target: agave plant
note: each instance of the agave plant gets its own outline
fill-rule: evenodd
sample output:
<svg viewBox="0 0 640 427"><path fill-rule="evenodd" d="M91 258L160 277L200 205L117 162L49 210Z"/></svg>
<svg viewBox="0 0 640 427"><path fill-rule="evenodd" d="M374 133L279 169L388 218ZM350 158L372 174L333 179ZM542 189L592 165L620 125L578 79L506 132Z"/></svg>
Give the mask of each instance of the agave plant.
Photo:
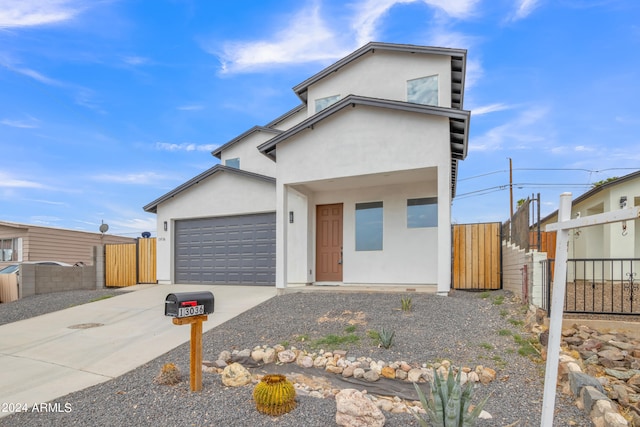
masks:
<svg viewBox="0 0 640 427"><path fill-rule="evenodd" d="M473 392L472 385L468 383L463 388L460 384L461 370L455 376L450 366L446 379L434 369L430 396L427 401L425 395L415 382L414 385L419 397L422 407L428 415L428 421L416 413L412 412L422 427L429 427L429 419L434 427L469 427L474 426L481 412L489 397L489 395L469 412Z"/></svg>
<svg viewBox="0 0 640 427"><path fill-rule="evenodd" d="M383 327L382 327L378 333L379 338L380 342L380 345L386 349L390 349L395 333L396 332L387 330Z"/></svg>
<svg viewBox="0 0 640 427"><path fill-rule="evenodd" d="M409 295L408 297L402 297L401 300L401 307L402 311L407 312L411 311L412 307L412 299Z"/></svg>

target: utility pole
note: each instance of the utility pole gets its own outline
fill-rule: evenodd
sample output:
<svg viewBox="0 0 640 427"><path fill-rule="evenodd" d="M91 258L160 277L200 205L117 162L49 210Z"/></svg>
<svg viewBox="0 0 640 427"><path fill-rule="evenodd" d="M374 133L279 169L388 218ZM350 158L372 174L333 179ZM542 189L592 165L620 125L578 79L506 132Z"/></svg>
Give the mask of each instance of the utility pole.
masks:
<svg viewBox="0 0 640 427"><path fill-rule="evenodd" d="M513 199L513 190L512 186L513 184L512 163L512 158L509 157L509 175L510 187L509 185L510 191L510 222L513 221L513 214L514 216L513 207L514 206Z"/></svg>

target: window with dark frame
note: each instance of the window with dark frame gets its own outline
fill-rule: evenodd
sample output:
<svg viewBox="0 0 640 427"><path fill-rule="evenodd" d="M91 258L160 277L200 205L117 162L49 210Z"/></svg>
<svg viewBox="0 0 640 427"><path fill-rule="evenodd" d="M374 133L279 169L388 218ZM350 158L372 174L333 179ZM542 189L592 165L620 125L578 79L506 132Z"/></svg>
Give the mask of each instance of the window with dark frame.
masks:
<svg viewBox="0 0 640 427"><path fill-rule="evenodd" d="M417 228L438 227L438 212L437 197L431 197L429 198L425 198L407 199L407 228Z"/></svg>
<svg viewBox="0 0 640 427"><path fill-rule="evenodd" d="M375 251L383 249L383 201L378 202L358 203L355 206L355 241L356 251Z"/></svg>

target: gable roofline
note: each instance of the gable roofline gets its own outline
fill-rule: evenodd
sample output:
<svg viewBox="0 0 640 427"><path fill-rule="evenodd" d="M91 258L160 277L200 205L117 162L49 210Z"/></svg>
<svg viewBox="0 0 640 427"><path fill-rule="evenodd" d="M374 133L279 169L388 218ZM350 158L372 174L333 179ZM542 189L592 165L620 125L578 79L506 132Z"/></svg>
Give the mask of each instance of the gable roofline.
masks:
<svg viewBox="0 0 640 427"><path fill-rule="evenodd" d="M451 59L451 98L452 108L462 109L463 103L466 68L466 63L467 49L459 49L422 46L406 44L396 44L377 42L370 42L343 58L297 85L293 89L297 96L305 103L307 102L307 91L309 87L319 81L364 55L368 53L373 53L377 50L392 51L414 53L449 56Z"/></svg>
<svg viewBox="0 0 640 427"><path fill-rule="evenodd" d="M276 157L276 149L278 144L313 126L317 123L349 106L362 105L445 117L449 118L451 161L451 179L452 197L454 197L457 179L457 173L458 161L466 158L468 150L468 143L470 112L463 110L397 101L366 97L354 95L350 95L335 103L262 144L258 146L258 150L275 161Z"/></svg>
<svg viewBox="0 0 640 427"><path fill-rule="evenodd" d="M221 155L222 151L226 149L247 137L256 132L268 132L274 134L282 132L282 131L275 129L267 127L259 126L253 126L253 127L231 140L219 147L215 150L211 152L211 154L221 160Z"/></svg>
<svg viewBox="0 0 640 427"><path fill-rule="evenodd" d="M239 169L218 164L193 178L153 201L143 207L143 210L150 213L157 213L157 206L162 203L174 197L184 191L219 172L227 172L241 176L264 181L270 183L275 184L275 178Z"/></svg>
<svg viewBox="0 0 640 427"><path fill-rule="evenodd" d="M572 207L586 200L604 190L609 189L623 183L633 179L640 178L640 169L617 179L605 183L597 186L589 190L577 197L572 201ZM551 213L545 217L540 220L540 223L543 223L549 220L558 214L558 210L556 210Z"/></svg>
<svg viewBox="0 0 640 427"><path fill-rule="evenodd" d="M266 129L267 128L277 129L273 127L280 122L281 122L287 119L297 113L306 108L306 103L302 103L285 113L265 125Z"/></svg>

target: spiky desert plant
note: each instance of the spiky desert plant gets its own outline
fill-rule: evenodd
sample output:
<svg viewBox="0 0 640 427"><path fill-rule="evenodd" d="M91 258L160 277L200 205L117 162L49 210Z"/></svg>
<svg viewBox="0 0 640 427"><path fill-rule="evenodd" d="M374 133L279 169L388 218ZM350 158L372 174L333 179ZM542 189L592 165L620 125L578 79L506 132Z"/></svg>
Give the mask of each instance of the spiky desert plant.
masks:
<svg viewBox="0 0 640 427"><path fill-rule="evenodd" d="M412 307L412 298L409 296L405 297L402 297L401 300L401 307L402 311L408 312L411 311Z"/></svg>
<svg viewBox="0 0 640 427"><path fill-rule="evenodd" d="M167 385L175 385L181 381L181 374L179 368L175 364L171 363L167 363L162 366L159 374L155 379L157 383Z"/></svg>
<svg viewBox="0 0 640 427"><path fill-rule="evenodd" d="M473 391L472 386L469 382L463 388L460 384L461 370L455 376L450 366L446 380L439 372L434 369L431 385L431 394L427 401L425 395L415 382L414 385L419 397L421 404L433 426L438 427L470 427L475 425L476 421L488 399L489 395L469 412ZM427 427L431 425L415 412L412 412L422 427Z"/></svg>
<svg viewBox="0 0 640 427"><path fill-rule="evenodd" d="M256 403L257 410L262 413L274 416L279 416L292 410L296 407L296 403L295 399L296 395L295 389L292 383L287 380L286 376L278 374L270 374L264 376L260 382L255 387L253 393L253 397Z"/></svg>
<svg viewBox="0 0 640 427"><path fill-rule="evenodd" d="M389 349L391 346L395 333L396 332L387 330L383 327L382 327L378 333L380 342L380 345L386 349Z"/></svg>

